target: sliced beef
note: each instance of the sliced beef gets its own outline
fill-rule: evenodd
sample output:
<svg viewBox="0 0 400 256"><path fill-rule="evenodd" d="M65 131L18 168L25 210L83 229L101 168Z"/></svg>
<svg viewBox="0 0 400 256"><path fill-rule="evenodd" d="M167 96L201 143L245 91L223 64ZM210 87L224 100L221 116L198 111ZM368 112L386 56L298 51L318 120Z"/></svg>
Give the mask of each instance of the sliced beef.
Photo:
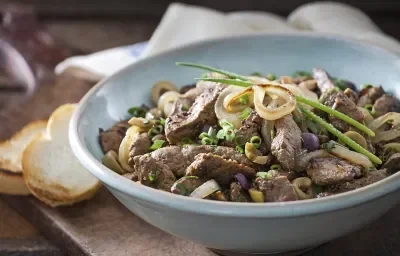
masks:
<svg viewBox="0 0 400 256"><path fill-rule="evenodd" d="M295 157L300 150L302 145L301 136L301 131L293 119L291 115L287 115L280 119L275 122L276 132L276 137L273 139L271 147L272 154L279 162L282 166L284 170L289 171L294 170L295 164Z"/></svg>
<svg viewBox="0 0 400 256"><path fill-rule="evenodd" d="M205 123L212 125L217 123L217 119L214 110L214 106L218 96L224 87L217 85L219 86L210 87L206 89L200 96L198 96L193 104L187 112L180 113L170 116L167 120L165 126L165 131L167 139L171 144L176 144L180 142L183 138L190 138L198 135Z"/></svg>
<svg viewBox="0 0 400 256"><path fill-rule="evenodd" d="M318 185L328 185L335 184L341 182L350 181L362 175L362 168L357 165L353 165L341 159L334 157L326 157L324 158L313 158L310 163L306 170L308 174L314 183Z"/></svg>
<svg viewBox="0 0 400 256"><path fill-rule="evenodd" d="M147 165L148 169L142 169L142 172L138 173L138 178L142 185L144 185L152 187L157 189L166 191L170 192L172 187L176 180L176 178L172 171L170 169L163 167L160 168L160 166L154 163Z"/></svg>
<svg viewBox="0 0 400 256"><path fill-rule="evenodd" d="M326 191L332 193L332 194L341 193L357 189L372 184L381 180L387 177L388 175L386 169L382 169L380 170L372 171L367 173L366 176L359 179L354 179L356 180L341 183L329 186L326 189Z"/></svg>
<svg viewBox="0 0 400 256"><path fill-rule="evenodd" d="M369 87L362 89L359 95L359 99L357 103L357 106L362 107L364 107L369 104L374 104L375 101L379 98L385 93L382 87L381 86L379 87Z"/></svg>
<svg viewBox="0 0 400 256"><path fill-rule="evenodd" d="M344 92L344 93L349 99L355 103L359 102L358 101L358 93L355 91L349 88L347 88Z"/></svg>
<svg viewBox="0 0 400 256"><path fill-rule="evenodd" d="M124 137L127 130L130 126L127 121L120 121L113 126L109 129L105 131L101 129L100 130L99 138L102 149L105 154L111 150L112 150L118 153L120 145Z"/></svg>
<svg viewBox="0 0 400 256"><path fill-rule="evenodd" d="M129 157L128 164L133 167L134 163L133 158L136 156L145 154L149 152L149 149L151 145L151 141L150 138L147 133L141 133L134 137L129 149Z"/></svg>
<svg viewBox="0 0 400 256"><path fill-rule="evenodd" d="M191 89L190 89L182 95L178 97L176 101L173 106L170 116L178 114L184 112L188 111L193 104L195 100L204 90L196 87Z"/></svg>
<svg viewBox="0 0 400 256"><path fill-rule="evenodd" d="M250 141L251 137L256 136L260 136L261 139L261 137L259 133L263 119L254 111L242 122L242 123L241 127L239 129L236 133L237 143L241 145L244 145L245 143Z"/></svg>
<svg viewBox="0 0 400 256"><path fill-rule="evenodd" d="M377 117L381 116L389 112L400 112L400 102L393 96L386 94L385 94L375 101L374 106L375 112L374 116Z"/></svg>
<svg viewBox="0 0 400 256"><path fill-rule="evenodd" d="M336 87L333 80L330 76L325 70L317 68L314 68L313 71L313 75L314 79L317 83L317 85L321 92L323 94L331 90L336 88Z"/></svg>
<svg viewBox="0 0 400 256"><path fill-rule="evenodd" d="M250 202L251 200L249 196L246 191L242 188L240 184L236 182L233 182L230 186L229 197L230 201L235 202Z"/></svg>
<svg viewBox="0 0 400 256"><path fill-rule="evenodd" d="M323 104L332 108L362 123L364 117L363 113L357 108L356 104L341 91L336 89L333 89L328 91L321 96L321 100ZM340 119L333 116L329 114L329 118L333 126L340 130L344 132L350 130L350 125Z"/></svg>
<svg viewBox="0 0 400 256"><path fill-rule="evenodd" d="M171 192L175 194L185 195L186 196L190 195L193 191L204 183L204 180L200 179L196 176L185 176L176 181L173 185L171 189Z"/></svg>
<svg viewBox="0 0 400 256"><path fill-rule="evenodd" d="M392 155L391 155L389 159L386 161L382 167L383 168L387 169L387 172L392 174L400 170L400 153L396 153Z"/></svg>
<svg viewBox="0 0 400 256"><path fill-rule="evenodd" d="M286 176L278 176L271 179L266 179L258 178L255 180L255 184L258 189L263 192L265 202L275 202L294 201L299 199L295 191L294 187L287 178Z"/></svg>
<svg viewBox="0 0 400 256"><path fill-rule="evenodd" d="M187 169L186 174L188 176L197 176L207 180L212 179L216 180L219 185L223 186L227 186L233 181L236 174L241 173L247 177L251 178L256 175L256 171L252 168L247 166L239 163L233 160L226 160L220 156L209 153L202 153L197 155Z"/></svg>
<svg viewBox="0 0 400 256"><path fill-rule="evenodd" d="M134 157L135 167L136 172L140 173L145 171L155 165L160 167L158 168L167 168L172 171L177 177L181 177L185 175L186 169L194 160L197 155L201 153L212 153L220 156L226 159L230 159L254 169L259 170L261 166L253 163L244 156L232 148L219 146L218 147L206 145L186 145L182 146L171 146L159 149L145 155Z"/></svg>

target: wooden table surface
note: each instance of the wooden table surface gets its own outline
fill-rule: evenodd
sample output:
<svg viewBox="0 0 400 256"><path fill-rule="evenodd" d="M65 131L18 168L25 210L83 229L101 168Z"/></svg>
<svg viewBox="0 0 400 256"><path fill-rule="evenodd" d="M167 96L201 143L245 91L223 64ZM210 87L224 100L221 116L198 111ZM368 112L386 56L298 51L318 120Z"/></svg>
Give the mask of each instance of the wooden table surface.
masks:
<svg viewBox="0 0 400 256"><path fill-rule="evenodd" d="M130 44L148 39L152 33L159 21L158 19L145 20L141 19L137 20L131 18L129 19L87 20L49 20L45 21L53 34L63 40L79 49L89 52L96 51L120 45ZM36 255L40 256L55 255L63 255L63 253L49 242L31 225L13 210L7 206L5 202L0 199L0 255ZM376 255L399 255L400 251L400 243L389 239L396 236L399 240L400 232L398 228L392 229L390 235L386 241L388 243L382 244L383 248ZM400 38L400 32L395 29L398 20L388 20L383 18L377 21L385 31L392 32L395 37ZM385 232L385 226L390 227L392 223L381 219L378 224L372 225L372 228L376 228L379 233ZM324 255L329 250L334 251L336 246L345 245L344 241L340 241L319 251ZM400 216L399 206L395 213L391 211L390 216ZM375 242L372 237L371 243Z"/></svg>

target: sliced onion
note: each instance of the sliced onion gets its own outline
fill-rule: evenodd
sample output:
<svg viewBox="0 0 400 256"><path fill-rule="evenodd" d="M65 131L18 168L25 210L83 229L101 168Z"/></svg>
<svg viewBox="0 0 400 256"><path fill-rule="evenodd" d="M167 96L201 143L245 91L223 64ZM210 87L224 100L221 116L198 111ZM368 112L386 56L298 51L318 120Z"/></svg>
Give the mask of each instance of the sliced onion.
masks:
<svg viewBox="0 0 400 256"><path fill-rule="evenodd" d="M297 86L302 89L306 89L311 91L316 89L317 88L317 84L315 80L313 79L309 80L307 80L302 82Z"/></svg>
<svg viewBox="0 0 400 256"><path fill-rule="evenodd" d="M119 148L118 159L121 166L126 172L132 172L135 170L128 164L129 156L129 149L134 137L138 135L141 130L141 128L137 126L131 126L127 131L125 136L121 143Z"/></svg>
<svg viewBox="0 0 400 256"><path fill-rule="evenodd" d="M263 118L267 120L276 120L281 118L286 115L290 114L295 109L296 105L296 100L294 95L287 89L277 85L269 84L265 84L261 85L252 87L254 91L254 100L255 108L258 114ZM273 108L267 107L263 105L263 102L265 97L265 93L266 93L278 96L284 99L285 103L279 107Z"/></svg>
<svg viewBox="0 0 400 256"><path fill-rule="evenodd" d="M164 111L164 106L168 103L174 103L180 95L178 92L174 91L168 91L161 95L161 96L158 101L157 106L157 108L163 111Z"/></svg>
<svg viewBox="0 0 400 256"><path fill-rule="evenodd" d="M242 173L238 173L235 175L235 179L240 183L241 187L247 190L248 190L252 187L251 186L247 178Z"/></svg>
<svg viewBox="0 0 400 256"><path fill-rule="evenodd" d="M300 172L306 169L311 159L316 158L320 158L332 156L329 153L324 150L318 150L311 152L305 151L305 150L300 153L301 154L296 155L295 159L296 167L295 165L295 170L298 172Z"/></svg>
<svg viewBox="0 0 400 256"><path fill-rule="evenodd" d="M372 142L374 143L378 143L382 141L390 141L395 139L399 137L400 137L400 130L394 129L387 131L381 131L376 133L374 137L372 137Z"/></svg>
<svg viewBox="0 0 400 256"><path fill-rule="evenodd" d="M255 147L252 143L246 143L245 146L245 154L248 159L255 163L262 165L266 164L268 161L268 156L262 156L260 151L257 149Z"/></svg>
<svg viewBox="0 0 400 256"><path fill-rule="evenodd" d="M390 121L393 126L396 126L400 124L400 113L394 112L389 112L384 115L377 118L372 122L369 124L369 128L374 131L375 131L379 128L384 124Z"/></svg>
<svg viewBox="0 0 400 256"><path fill-rule="evenodd" d="M271 148L272 138L272 130L273 132L275 122L273 121L263 120L261 128L261 132L262 138L264 142L264 143L269 150Z"/></svg>
<svg viewBox="0 0 400 256"><path fill-rule="evenodd" d="M240 117L240 113L232 113L227 111L224 106L224 101L225 97L226 97L233 92L238 92L244 90L235 86L229 86L221 92L216 101L214 109L217 117L220 120L224 120L224 119L233 124L235 128L240 128L241 124L242 121Z"/></svg>
<svg viewBox="0 0 400 256"><path fill-rule="evenodd" d="M320 143L319 139L315 134L311 133L302 133L302 137L304 148L305 148L310 151L312 151L316 150L320 148Z"/></svg>
<svg viewBox="0 0 400 256"><path fill-rule="evenodd" d="M318 101L318 96L315 92L308 90L309 89L299 87L293 84L281 84L279 85L289 90L295 95L304 97L314 101ZM306 109L311 109L314 108L310 106L305 104L302 104L302 106L308 108Z"/></svg>
<svg viewBox="0 0 400 256"><path fill-rule="evenodd" d="M190 197L199 198L204 198L217 191L221 189L217 182L213 179L211 179L203 184L199 187L194 190L190 195Z"/></svg>
<svg viewBox="0 0 400 256"><path fill-rule="evenodd" d="M103 165L104 165L115 172L119 174L124 174L125 172L120 165L117 160L118 156L116 152L112 150L106 153L102 160Z"/></svg>
<svg viewBox="0 0 400 256"><path fill-rule="evenodd" d="M139 130L147 130L151 127L156 124L156 121L154 120L148 120L144 118L138 117L132 117L128 122L130 125L135 126L139 128L141 129Z"/></svg>
<svg viewBox="0 0 400 256"><path fill-rule="evenodd" d="M356 107L363 113L364 117L365 125L370 126L371 122L375 121L374 120L374 119L370 112L366 109L362 107Z"/></svg>
<svg viewBox="0 0 400 256"><path fill-rule="evenodd" d="M369 168L374 166L367 156L364 155L348 149L349 148L344 147L337 143L332 142L336 144L328 151L332 154L355 164L360 165L366 168Z"/></svg>
<svg viewBox="0 0 400 256"><path fill-rule="evenodd" d="M385 145L384 144L384 148L385 152L387 150L392 150L396 152L400 152L400 143L389 143Z"/></svg>
<svg viewBox="0 0 400 256"><path fill-rule="evenodd" d="M255 84L266 84L271 82L271 81L263 77L253 76L248 76L247 79L248 77L249 81L254 83Z"/></svg>
<svg viewBox="0 0 400 256"><path fill-rule="evenodd" d="M231 112L236 112L243 111L244 109L253 105L253 92L251 88L248 88L248 89L237 91L232 92L225 97L224 100L223 104L226 111ZM236 103L238 102L240 97L244 96L247 95L249 100L248 104L244 105Z"/></svg>
<svg viewBox="0 0 400 256"><path fill-rule="evenodd" d="M155 83L152 88L151 91L153 104L157 104L161 96L165 94L160 94L164 91L173 91L177 92L178 91L177 87L173 84L167 81L160 81L156 83Z"/></svg>
<svg viewBox="0 0 400 256"><path fill-rule="evenodd" d="M174 103L175 102L167 102L164 106L163 111L165 116L168 117L172 114Z"/></svg>

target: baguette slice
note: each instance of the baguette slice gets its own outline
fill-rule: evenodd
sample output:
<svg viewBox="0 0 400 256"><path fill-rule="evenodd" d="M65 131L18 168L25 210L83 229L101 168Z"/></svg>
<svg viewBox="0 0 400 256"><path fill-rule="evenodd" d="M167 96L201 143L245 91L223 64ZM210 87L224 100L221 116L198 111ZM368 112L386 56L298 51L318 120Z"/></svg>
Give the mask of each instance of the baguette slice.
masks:
<svg viewBox="0 0 400 256"><path fill-rule="evenodd" d="M75 104L67 104L61 106L54 111L49 119L46 132L37 136L26 148L23 153L22 165L25 181L32 194L45 203L53 207L64 205L70 205L90 198L94 195L101 185L98 179L96 178L85 169L76 158L73 153L68 140L68 129L71 116L76 106Z"/></svg>
<svg viewBox="0 0 400 256"><path fill-rule="evenodd" d="M38 120L28 124L21 130L15 134L8 140L0 142L0 193L15 195L29 195L30 192L25 183L22 172L22 154L26 146L36 135L46 131L47 120Z"/></svg>

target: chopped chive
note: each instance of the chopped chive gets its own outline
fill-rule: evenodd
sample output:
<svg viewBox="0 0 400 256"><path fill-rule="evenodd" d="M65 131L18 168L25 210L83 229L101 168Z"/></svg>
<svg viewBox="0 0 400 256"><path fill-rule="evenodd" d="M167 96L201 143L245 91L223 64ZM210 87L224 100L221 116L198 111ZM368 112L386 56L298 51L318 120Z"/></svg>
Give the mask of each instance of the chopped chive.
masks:
<svg viewBox="0 0 400 256"><path fill-rule="evenodd" d="M199 135L199 139L202 139L206 137L209 137L208 133L204 132L203 132Z"/></svg>
<svg viewBox="0 0 400 256"><path fill-rule="evenodd" d="M247 118L249 118L247 117L251 114L252 110L252 109L248 107L249 108L244 109L240 114L239 117L243 120Z"/></svg>
<svg viewBox="0 0 400 256"><path fill-rule="evenodd" d="M153 137L162 133L164 129L165 128L161 125L158 125L154 127L149 130L148 133L149 137Z"/></svg>
<svg viewBox="0 0 400 256"><path fill-rule="evenodd" d="M258 149L260 147L261 143L261 138L258 136L253 136L252 138L251 136L250 143L251 143L255 146L254 147Z"/></svg>
<svg viewBox="0 0 400 256"><path fill-rule="evenodd" d="M164 126L165 125L166 121L164 118L160 118L160 124Z"/></svg>
<svg viewBox="0 0 400 256"><path fill-rule="evenodd" d="M222 140L223 139L225 138L225 130L221 129L222 130L219 130L216 136L217 138Z"/></svg>
<svg viewBox="0 0 400 256"><path fill-rule="evenodd" d="M226 120L225 119L221 119L223 120L219 121L219 124L222 128L227 129L229 128L234 129L234 125Z"/></svg>
<svg viewBox="0 0 400 256"><path fill-rule="evenodd" d="M232 142L235 138L235 133L233 129L232 128L228 128L225 132L225 139L230 142Z"/></svg>
<svg viewBox="0 0 400 256"><path fill-rule="evenodd" d="M271 81L275 80L276 79L276 75L271 73L269 73L266 78Z"/></svg>
<svg viewBox="0 0 400 256"><path fill-rule="evenodd" d="M282 165L276 164L272 165L271 164L270 170L281 170L282 169L281 166Z"/></svg>
<svg viewBox="0 0 400 256"><path fill-rule="evenodd" d="M138 107L133 107L129 109L128 108L128 113L134 117L140 117L144 118L146 114L146 110L142 109L144 108Z"/></svg>
<svg viewBox="0 0 400 256"><path fill-rule="evenodd" d="M304 98L300 96L296 96L296 100L303 103L319 109L340 119L360 130L367 134L368 135L373 137L375 134L374 132L364 125L344 114L320 103Z"/></svg>
<svg viewBox="0 0 400 256"><path fill-rule="evenodd" d="M157 169L152 171L151 170L148 174L148 177L151 182L152 182L156 181L158 173L161 171Z"/></svg>
<svg viewBox="0 0 400 256"><path fill-rule="evenodd" d="M165 141L166 140L155 140L150 148L151 152L152 151L156 150L160 148L164 145Z"/></svg>
<svg viewBox="0 0 400 256"><path fill-rule="evenodd" d="M244 87L248 87L253 85L252 83L247 81L235 79L231 79L217 78L195 78L193 79L198 80L209 81L218 83L234 85Z"/></svg>
<svg viewBox="0 0 400 256"><path fill-rule="evenodd" d="M239 98L239 103L242 105L247 105L249 102L249 96L246 94L240 97Z"/></svg>
<svg viewBox="0 0 400 256"><path fill-rule="evenodd" d="M215 145L213 140L212 139L208 137L205 137L201 139L201 144L204 145Z"/></svg>
<svg viewBox="0 0 400 256"><path fill-rule="evenodd" d="M237 79L245 81L248 80L247 77L237 74L227 71L220 69L219 69L204 65L192 63L182 62L177 62L176 65L181 66L192 67L201 69L213 72L216 72L227 76L230 78Z"/></svg>
<svg viewBox="0 0 400 256"><path fill-rule="evenodd" d="M378 164L382 164L382 161L372 153L365 149L354 141L348 137L343 134L338 130L334 127L312 112L305 108L301 106L299 106L303 113L309 117L309 118L322 126L340 140L357 152L358 152L368 157L373 163Z"/></svg>
<svg viewBox="0 0 400 256"><path fill-rule="evenodd" d="M236 147L236 151L242 154L246 153L245 152L243 146L237 145Z"/></svg>

